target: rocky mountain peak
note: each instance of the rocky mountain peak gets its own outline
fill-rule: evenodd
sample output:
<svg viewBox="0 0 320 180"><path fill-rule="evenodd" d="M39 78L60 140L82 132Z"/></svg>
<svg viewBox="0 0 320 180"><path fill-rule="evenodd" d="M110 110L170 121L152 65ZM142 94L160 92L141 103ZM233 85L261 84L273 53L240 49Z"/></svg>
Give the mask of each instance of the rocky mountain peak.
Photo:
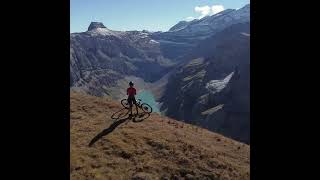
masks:
<svg viewBox="0 0 320 180"><path fill-rule="evenodd" d="M88 28L88 32L89 31L99 28L106 28L102 22L91 22Z"/></svg>

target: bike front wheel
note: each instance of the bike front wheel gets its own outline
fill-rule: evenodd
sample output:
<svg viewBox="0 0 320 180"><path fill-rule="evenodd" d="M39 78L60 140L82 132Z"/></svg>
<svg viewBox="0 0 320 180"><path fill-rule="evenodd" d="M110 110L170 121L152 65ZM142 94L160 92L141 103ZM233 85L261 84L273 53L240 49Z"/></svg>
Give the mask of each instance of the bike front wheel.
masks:
<svg viewBox="0 0 320 180"><path fill-rule="evenodd" d="M153 112L152 111L152 107L149 105L145 103L144 102L141 106L141 108L144 112L149 113Z"/></svg>

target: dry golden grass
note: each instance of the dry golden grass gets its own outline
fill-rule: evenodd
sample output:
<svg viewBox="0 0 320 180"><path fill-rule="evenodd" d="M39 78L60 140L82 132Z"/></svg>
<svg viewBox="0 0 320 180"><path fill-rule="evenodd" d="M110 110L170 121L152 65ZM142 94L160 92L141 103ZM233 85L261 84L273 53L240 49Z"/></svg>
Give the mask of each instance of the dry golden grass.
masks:
<svg viewBox="0 0 320 180"><path fill-rule="evenodd" d="M115 179L117 180L126 179L233 179L246 180L250 178L250 146L240 143L204 129L187 124L155 114L141 122L133 122L129 120L119 126L111 133L101 138L90 147L88 145L92 138L108 127L115 121L110 118L113 113L121 109L121 104L106 97L95 97L75 92L71 92L71 111L70 115L71 137L70 151L71 159L70 177L74 180L91 179Z"/></svg>

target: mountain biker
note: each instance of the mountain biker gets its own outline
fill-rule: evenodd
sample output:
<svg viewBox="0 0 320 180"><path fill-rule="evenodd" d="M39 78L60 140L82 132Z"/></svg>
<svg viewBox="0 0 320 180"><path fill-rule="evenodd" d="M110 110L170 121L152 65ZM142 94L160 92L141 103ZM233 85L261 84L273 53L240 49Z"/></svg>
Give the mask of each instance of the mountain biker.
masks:
<svg viewBox="0 0 320 180"><path fill-rule="evenodd" d="M136 89L132 86L134 86L133 81L132 83L130 80L129 85L131 87L127 88L127 93L128 97L127 100L130 106L130 112L131 112L130 116L132 116L132 107L134 103L136 106L136 110L138 115L138 109L136 103L135 94L136 96Z"/></svg>

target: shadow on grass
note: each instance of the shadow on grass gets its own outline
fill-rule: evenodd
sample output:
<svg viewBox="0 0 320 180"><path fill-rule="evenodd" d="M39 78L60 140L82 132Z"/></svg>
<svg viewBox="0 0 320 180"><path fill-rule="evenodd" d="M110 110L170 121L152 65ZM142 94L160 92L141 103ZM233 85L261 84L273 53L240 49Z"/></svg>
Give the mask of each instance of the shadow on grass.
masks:
<svg viewBox="0 0 320 180"><path fill-rule="evenodd" d="M133 115L134 116L129 116L129 110L125 108L122 109L114 113L111 117L111 118L116 120L115 122L94 137L90 142L88 146L90 147L96 142L104 136L108 135L110 133L115 130L118 126L124 123L128 120L131 120L131 118L134 123L141 122L146 119L150 116L150 113L145 113L145 112ZM128 118L127 116L128 114Z"/></svg>

